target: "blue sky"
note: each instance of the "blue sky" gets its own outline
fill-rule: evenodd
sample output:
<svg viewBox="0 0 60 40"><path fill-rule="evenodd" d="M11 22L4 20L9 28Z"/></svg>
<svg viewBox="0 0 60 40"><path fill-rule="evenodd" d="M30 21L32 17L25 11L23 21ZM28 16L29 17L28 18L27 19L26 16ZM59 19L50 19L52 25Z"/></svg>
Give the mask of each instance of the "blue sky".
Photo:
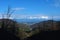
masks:
<svg viewBox="0 0 60 40"><path fill-rule="evenodd" d="M51 16L59 16L60 14L60 0L0 0L0 14L5 13L3 12L7 13L6 12L9 4L14 11L15 9L15 12L11 15L15 15L13 14L20 16L18 15L23 15L23 17L28 16L28 15L31 16L48 16L46 17ZM15 17L17 18L16 15Z"/></svg>

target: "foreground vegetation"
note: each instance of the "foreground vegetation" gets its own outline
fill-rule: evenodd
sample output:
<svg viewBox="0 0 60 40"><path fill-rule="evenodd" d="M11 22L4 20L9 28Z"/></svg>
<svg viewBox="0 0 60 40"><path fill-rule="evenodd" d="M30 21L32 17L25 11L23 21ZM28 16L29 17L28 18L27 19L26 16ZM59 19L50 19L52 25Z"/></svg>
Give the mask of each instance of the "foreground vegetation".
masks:
<svg viewBox="0 0 60 40"><path fill-rule="evenodd" d="M55 31L60 30L59 26L60 28L60 21L54 21L52 20L44 21L31 25L26 24L18 23L16 21L9 19L0 19L0 29L7 31L9 33L13 34L18 37L22 40L26 39L27 40L26 38L31 37L34 35L41 33L42 31L46 31L50 32L51 31ZM28 27L31 26L33 28ZM52 24L53 22L53 26ZM45 24L44 25L44 23L45 23ZM44 34L45 34L45 33L44 32Z"/></svg>

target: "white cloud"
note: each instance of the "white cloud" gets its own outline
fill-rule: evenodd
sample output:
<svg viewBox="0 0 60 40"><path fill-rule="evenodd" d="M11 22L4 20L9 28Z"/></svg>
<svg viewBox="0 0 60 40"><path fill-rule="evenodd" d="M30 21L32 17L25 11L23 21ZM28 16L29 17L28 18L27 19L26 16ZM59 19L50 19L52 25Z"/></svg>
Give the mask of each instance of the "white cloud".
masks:
<svg viewBox="0 0 60 40"><path fill-rule="evenodd" d="M40 19L42 17L38 16L29 16L28 19Z"/></svg>
<svg viewBox="0 0 60 40"><path fill-rule="evenodd" d="M11 10L24 10L26 8L14 8Z"/></svg>
<svg viewBox="0 0 60 40"><path fill-rule="evenodd" d="M47 19L48 17L49 16L41 15L15 15L14 18L19 19L41 19L42 18L43 19Z"/></svg>
<svg viewBox="0 0 60 40"><path fill-rule="evenodd" d="M42 19L48 19L48 16L41 16Z"/></svg>
<svg viewBox="0 0 60 40"><path fill-rule="evenodd" d="M31 16L27 18L32 19L34 18Z"/></svg>
<svg viewBox="0 0 60 40"><path fill-rule="evenodd" d="M27 15L15 14L16 15L12 14L10 18L11 19L48 19L46 20L51 19L52 19L52 16L44 15L40 14L42 15L38 14L40 15L36 14L38 15ZM53 19L59 19L60 17L60 16L53 16ZM2 14L0 14L0 20L2 18ZM3 17L6 18L6 15Z"/></svg>

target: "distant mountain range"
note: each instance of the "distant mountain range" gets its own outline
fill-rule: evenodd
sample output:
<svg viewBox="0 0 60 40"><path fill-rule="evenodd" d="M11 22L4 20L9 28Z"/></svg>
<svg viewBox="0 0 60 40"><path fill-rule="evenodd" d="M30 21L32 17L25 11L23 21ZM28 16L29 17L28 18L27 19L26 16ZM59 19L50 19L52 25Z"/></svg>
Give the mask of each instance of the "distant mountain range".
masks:
<svg viewBox="0 0 60 40"><path fill-rule="evenodd" d="M20 23L27 24L31 24L29 25L33 24L38 23L42 21L47 21L49 19L13 19ZM57 21L59 21L59 19L54 19Z"/></svg>
<svg viewBox="0 0 60 40"><path fill-rule="evenodd" d="M15 19L16 21L21 23L32 24L37 23L45 20L43 19Z"/></svg>

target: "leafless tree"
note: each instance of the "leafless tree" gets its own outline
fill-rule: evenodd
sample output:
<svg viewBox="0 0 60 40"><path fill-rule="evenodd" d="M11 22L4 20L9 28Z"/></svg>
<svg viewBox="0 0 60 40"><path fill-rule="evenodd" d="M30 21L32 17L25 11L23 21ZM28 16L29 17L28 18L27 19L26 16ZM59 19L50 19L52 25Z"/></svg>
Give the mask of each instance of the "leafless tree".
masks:
<svg viewBox="0 0 60 40"><path fill-rule="evenodd" d="M2 29L7 31L8 28L11 23L11 22L9 18L11 17L12 13L16 12L14 11L16 10L12 10L10 6L8 6L7 14L6 15L6 19L5 19L3 14L2 16L2 23L1 27ZM16 32L16 28L15 24L16 26L16 21L13 21L12 24L14 25L12 25L10 30L13 30L11 32L14 34Z"/></svg>

